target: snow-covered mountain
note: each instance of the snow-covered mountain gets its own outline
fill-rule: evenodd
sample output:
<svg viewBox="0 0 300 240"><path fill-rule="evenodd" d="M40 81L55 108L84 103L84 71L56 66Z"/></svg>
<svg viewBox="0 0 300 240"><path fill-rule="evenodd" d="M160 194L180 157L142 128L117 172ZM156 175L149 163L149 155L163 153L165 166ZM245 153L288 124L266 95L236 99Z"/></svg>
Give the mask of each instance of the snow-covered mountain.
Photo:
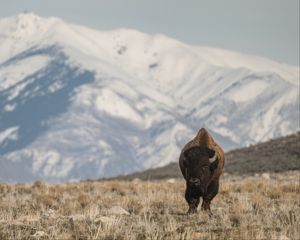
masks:
<svg viewBox="0 0 300 240"><path fill-rule="evenodd" d="M152 167L161 166L176 160L184 143L194 136L200 127L206 127L226 150L255 143L294 132L299 130L299 68L274 62L265 58L205 47L190 46L162 35L148 35L134 30L124 29L102 32L67 23L57 18L42 18L30 13L0 20L0 181L33 181L37 179L57 181L99 178L128 173Z"/></svg>

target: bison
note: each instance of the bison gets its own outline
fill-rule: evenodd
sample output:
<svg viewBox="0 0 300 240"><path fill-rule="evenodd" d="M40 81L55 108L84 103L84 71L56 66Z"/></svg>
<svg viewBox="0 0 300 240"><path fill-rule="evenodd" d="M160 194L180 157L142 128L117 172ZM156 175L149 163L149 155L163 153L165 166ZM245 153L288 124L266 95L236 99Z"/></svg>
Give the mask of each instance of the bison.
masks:
<svg viewBox="0 0 300 240"><path fill-rule="evenodd" d="M189 206L188 214L196 213L201 197L203 198L201 209L210 211L210 204L212 200L218 192L219 186L219 179L223 169L225 160L224 153L222 149L214 140L205 128L201 128L195 138L185 145L179 157L179 165L183 176L186 181L186 187L185 198Z"/></svg>

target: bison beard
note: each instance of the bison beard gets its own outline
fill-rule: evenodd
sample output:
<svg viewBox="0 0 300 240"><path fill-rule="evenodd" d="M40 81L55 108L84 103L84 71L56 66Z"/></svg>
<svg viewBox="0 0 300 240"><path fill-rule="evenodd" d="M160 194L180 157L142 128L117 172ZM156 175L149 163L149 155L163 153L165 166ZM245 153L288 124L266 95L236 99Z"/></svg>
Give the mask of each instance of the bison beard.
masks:
<svg viewBox="0 0 300 240"><path fill-rule="evenodd" d="M181 171L186 181L186 187L185 198L189 206L188 213L196 213L201 197L203 198L201 209L210 211L210 204L212 200L218 192L219 186L219 179L224 166L224 153L222 149L213 139L206 129L201 128L195 138L184 146L179 159L179 163ZM214 158L213 162L210 160Z"/></svg>

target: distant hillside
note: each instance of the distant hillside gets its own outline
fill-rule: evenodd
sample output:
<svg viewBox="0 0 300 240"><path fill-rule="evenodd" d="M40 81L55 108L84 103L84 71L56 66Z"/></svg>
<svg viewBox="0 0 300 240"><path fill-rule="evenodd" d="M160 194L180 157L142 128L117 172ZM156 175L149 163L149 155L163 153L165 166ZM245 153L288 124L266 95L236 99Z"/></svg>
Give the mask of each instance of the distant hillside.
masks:
<svg viewBox="0 0 300 240"><path fill-rule="evenodd" d="M231 151L226 154L225 172L232 174L243 175L266 172L282 172L290 170L300 170L300 132L288 136L279 138L255 145ZM163 167L147 170L148 171L139 172L125 176L117 177L120 179L131 180L129 179L139 178L144 180L151 179L177 178L182 177L177 162L171 163Z"/></svg>

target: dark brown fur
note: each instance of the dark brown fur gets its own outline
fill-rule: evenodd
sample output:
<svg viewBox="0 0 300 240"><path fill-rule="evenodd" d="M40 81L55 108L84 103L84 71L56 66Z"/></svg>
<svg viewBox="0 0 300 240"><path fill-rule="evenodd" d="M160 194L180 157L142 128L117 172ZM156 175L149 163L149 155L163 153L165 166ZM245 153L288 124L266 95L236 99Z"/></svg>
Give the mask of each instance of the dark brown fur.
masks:
<svg viewBox="0 0 300 240"><path fill-rule="evenodd" d="M196 137L185 145L180 155L179 164L182 174L186 181L186 187L185 198L189 206L188 213L196 213L201 197L203 198L201 209L204 210L210 210L210 204L212 200L218 192L219 186L219 179L223 169L225 160L224 153L222 149L214 140L205 128L201 128ZM215 160L211 163L209 159L215 153Z"/></svg>

